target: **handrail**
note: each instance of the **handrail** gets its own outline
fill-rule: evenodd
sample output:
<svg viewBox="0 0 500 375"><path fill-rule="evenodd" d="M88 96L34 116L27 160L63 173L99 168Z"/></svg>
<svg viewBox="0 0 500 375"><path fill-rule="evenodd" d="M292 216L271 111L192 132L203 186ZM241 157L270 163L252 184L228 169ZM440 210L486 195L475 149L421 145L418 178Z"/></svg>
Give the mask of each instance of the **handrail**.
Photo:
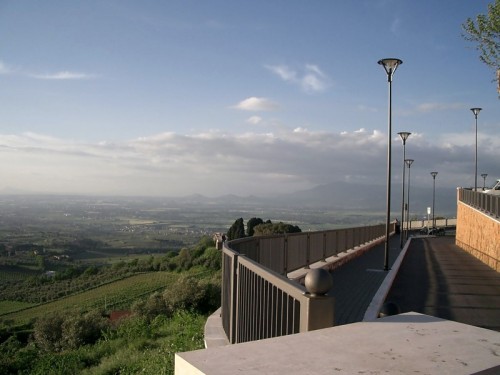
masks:
<svg viewBox="0 0 500 375"><path fill-rule="evenodd" d="M469 189L459 188L458 191L458 200L461 202L479 210L495 218L500 218L500 195L495 195L481 192L477 192Z"/></svg>
<svg viewBox="0 0 500 375"><path fill-rule="evenodd" d="M283 275L301 268L308 267L312 264L343 252L349 249L355 248L384 235L385 231L385 224L323 231L293 233L281 235L259 236L248 237L231 241L229 245L231 249L273 271ZM394 231L394 222L391 230Z"/></svg>
<svg viewBox="0 0 500 375"><path fill-rule="evenodd" d="M230 343L237 343L301 332L333 326L333 296L313 296L307 293L303 286L290 280L286 276L289 272L309 266L314 263L362 245L383 236L385 232L385 224L369 226L313 232L306 232L280 235L248 237L224 243L222 249L222 301L221 312L222 324ZM395 231L395 223L391 223L390 233Z"/></svg>

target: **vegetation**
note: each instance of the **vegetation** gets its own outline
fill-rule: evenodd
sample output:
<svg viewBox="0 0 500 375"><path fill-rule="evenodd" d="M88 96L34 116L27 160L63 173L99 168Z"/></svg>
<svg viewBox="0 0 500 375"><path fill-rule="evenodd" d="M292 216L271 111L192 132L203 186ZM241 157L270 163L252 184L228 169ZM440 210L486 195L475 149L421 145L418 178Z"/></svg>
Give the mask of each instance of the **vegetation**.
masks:
<svg viewBox="0 0 500 375"><path fill-rule="evenodd" d="M124 262L98 269L88 268L81 272L74 272L69 280L79 281L113 272L123 276L120 280L109 282L82 292L33 307L21 302L12 302L25 310L6 313L2 315L3 327L0 331L0 374L26 373L33 374L134 374L139 372L147 374L173 374L174 353L203 348L203 328L207 315L220 306L220 254L210 238L202 238L194 247L182 249L178 254L168 254L161 258L148 260L143 264L139 261ZM58 280L38 281L52 284L55 288L65 286L68 279ZM117 307L126 310L121 319L113 320L111 313ZM32 294L29 287L20 288L20 298L29 298ZM118 301L115 308L110 309L111 301ZM148 264L148 273L142 270Z"/></svg>
<svg viewBox="0 0 500 375"><path fill-rule="evenodd" d="M254 218L249 219L247 223L247 231L246 233L248 237L250 237L254 235L254 229L257 225L264 224L263 220L260 218L252 217Z"/></svg>
<svg viewBox="0 0 500 375"><path fill-rule="evenodd" d="M277 234L294 233L298 233L302 231L298 226L290 224L280 222L278 223L266 223L258 225L254 229L254 235L257 236Z"/></svg>
<svg viewBox="0 0 500 375"><path fill-rule="evenodd" d="M229 229L227 233L227 238L229 241L245 237L245 230L243 218L238 218L232 225Z"/></svg>
<svg viewBox="0 0 500 375"><path fill-rule="evenodd" d="M270 219L265 222L260 218L254 217L248 220L246 235L245 234L245 226L242 218L237 219L232 225L227 233L228 240L232 240L245 237L246 236L257 236L301 232L301 230L298 226L281 222L277 223L272 223Z"/></svg>
<svg viewBox="0 0 500 375"><path fill-rule="evenodd" d="M480 60L488 66L496 70L497 72L497 81L500 77L500 0L495 0L494 2L488 5L488 14L479 14L475 20L469 17L462 26L465 33L464 36L465 39L476 44L476 48L480 54ZM500 92L500 81L499 83L499 94Z"/></svg>
<svg viewBox="0 0 500 375"><path fill-rule="evenodd" d="M0 349L0 374L150 374L173 373L174 352L193 350L203 347L203 328L207 315L220 305L221 255L208 235L226 232L235 217L250 215L246 228L242 219L238 220L235 230L237 236L253 235L260 224L273 224L254 216L263 210L253 206L245 207L238 211L217 205L184 204L178 207L175 202L144 199L109 199L77 197L3 196L0 202ZM338 212L319 212L315 210L273 209L267 207L265 215L296 223L309 223L308 230L348 226L360 220L351 213L343 215ZM378 217L363 216L363 222L378 221ZM274 231L282 225L278 219Z"/></svg>

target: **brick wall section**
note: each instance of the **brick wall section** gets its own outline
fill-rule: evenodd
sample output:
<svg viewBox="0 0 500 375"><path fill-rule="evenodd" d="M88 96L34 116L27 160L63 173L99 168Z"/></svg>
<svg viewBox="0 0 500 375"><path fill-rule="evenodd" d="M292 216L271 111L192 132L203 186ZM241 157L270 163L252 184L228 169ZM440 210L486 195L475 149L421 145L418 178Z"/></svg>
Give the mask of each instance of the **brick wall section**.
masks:
<svg viewBox="0 0 500 375"><path fill-rule="evenodd" d="M458 201L457 212L456 245L468 252L498 272L500 272L500 222L492 217L485 214L478 210Z"/></svg>

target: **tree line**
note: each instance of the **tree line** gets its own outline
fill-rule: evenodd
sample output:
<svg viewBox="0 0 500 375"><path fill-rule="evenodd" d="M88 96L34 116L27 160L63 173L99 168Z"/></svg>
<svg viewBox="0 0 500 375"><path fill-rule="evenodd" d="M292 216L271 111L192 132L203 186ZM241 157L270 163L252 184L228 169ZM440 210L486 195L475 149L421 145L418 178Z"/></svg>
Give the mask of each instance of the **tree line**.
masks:
<svg viewBox="0 0 500 375"><path fill-rule="evenodd" d="M301 232L301 230L298 226L281 222L273 224L271 220L264 221L260 218L254 217L249 219L246 225L246 231L245 228L245 224L243 218L236 219L227 232L227 240L233 240L246 237L270 235L274 234L295 233Z"/></svg>

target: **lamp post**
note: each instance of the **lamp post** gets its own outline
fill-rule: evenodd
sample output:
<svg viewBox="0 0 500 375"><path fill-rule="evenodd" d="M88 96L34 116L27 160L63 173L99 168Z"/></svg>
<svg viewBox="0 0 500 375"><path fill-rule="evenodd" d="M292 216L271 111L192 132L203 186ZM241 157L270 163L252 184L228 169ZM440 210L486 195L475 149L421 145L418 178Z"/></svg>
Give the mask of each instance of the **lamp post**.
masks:
<svg viewBox="0 0 500 375"><path fill-rule="evenodd" d="M406 154L405 149L406 141L411 134L410 132L400 132L398 133L402 140L403 144L403 164L402 187L402 199L401 218L400 241L400 246L402 249L403 245L404 229L405 217L404 213L405 213L405 178L405 171L406 169L405 164Z"/></svg>
<svg viewBox="0 0 500 375"><path fill-rule="evenodd" d="M483 109L481 108L480 108L474 107L476 108L471 108L471 110L473 113L475 117L475 170L474 187L474 191L477 191L477 120L479 112Z"/></svg>
<svg viewBox="0 0 500 375"><path fill-rule="evenodd" d="M389 271L389 245L390 223L390 210L391 188L391 143L392 121L392 78L397 68L403 62L399 59L393 58L386 58L378 61L378 65L382 65L387 75L389 90L388 113L388 136L387 159L387 175L386 220L385 248L384 259L384 270Z"/></svg>
<svg viewBox="0 0 500 375"><path fill-rule="evenodd" d="M483 177L483 192L485 189L486 185L485 181L487 176L489 175L485 173L483 173L484 174L481 174L482 179Z"/></svg>
<svg viewBox="0 0 500 375"><path fill-rule="evenodd" d="M407 219L406 237L408 237L408 233L411 228L411 224L410 205L409 206L410 200L410 178L411 166L414 161L414 159L405 159L405 162L408 168L408 185L407 204L407 215L408 221Z"/></svg>
<svg viewBox="0 0 500 375"><path fill-rule="evenodd" d="M433 198L432 211L432 215L433 229L435 226L435 180L438 173L438 172L433 171L435 172L430 172L433 178Z"/></svg>

